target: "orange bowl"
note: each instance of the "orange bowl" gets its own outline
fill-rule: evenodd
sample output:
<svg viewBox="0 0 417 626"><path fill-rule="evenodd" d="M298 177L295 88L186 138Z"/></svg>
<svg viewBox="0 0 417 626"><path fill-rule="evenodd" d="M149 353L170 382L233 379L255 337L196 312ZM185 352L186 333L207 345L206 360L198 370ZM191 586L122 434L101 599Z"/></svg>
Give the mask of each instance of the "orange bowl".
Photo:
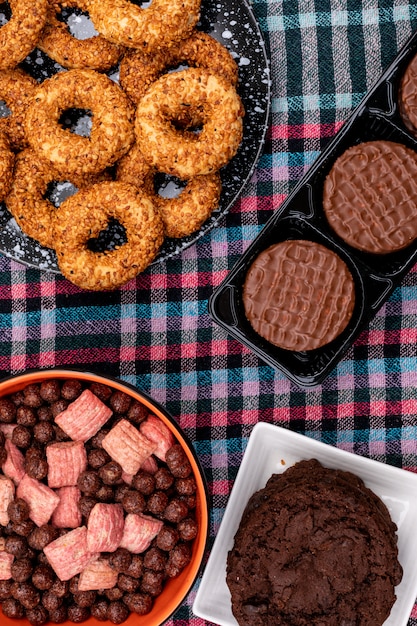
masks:
<svg viewBox="0 0 417 626"><path fill-rule="evenodd" d="M0 398L21 390L29 384L36 383L51 379L62 380L77 379L86 383L101 383L115 390L122 391L143 404L169 428L176 439L182 446L192 467L197 487L197 496L196 517L198 524L198 534L193 543L192 556L191 561L178 576L167 581L161 594L155 600L151 612L143 616L131 612L128 619L122 623L127 626L160 626L176 611L183 602L191 589L199 573L207 544L209 510L207 486L204 474L192 444L180 427L165 409L144 392L138 390L128 383L109 377L88 372L60 368L54 369L31 371L3 379L0 383ZM0 612L0 626L28 626L28 619L9 619ZM91 617L82 623L91 626L111 624L110 621L99 621ZM65 621L64 625L69 626L75 622Z"/></svg>

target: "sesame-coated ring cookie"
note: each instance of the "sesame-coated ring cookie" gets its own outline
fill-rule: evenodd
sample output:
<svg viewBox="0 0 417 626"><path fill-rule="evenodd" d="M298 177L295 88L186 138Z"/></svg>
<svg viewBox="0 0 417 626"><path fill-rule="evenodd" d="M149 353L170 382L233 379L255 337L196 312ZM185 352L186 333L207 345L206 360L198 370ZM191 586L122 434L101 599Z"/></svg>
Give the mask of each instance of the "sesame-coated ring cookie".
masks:
<svg viewBox="0 0 417 626"><path fill-rule="evenodd" d="M178 238L188 236L200 229L203 223L210 217L214 210L218 208L222 187L220 174L216 172L209 174L195 177L185 182L185 186L176 197L164 197L156 192L154 182L155 171L149 166L138 148L136 143L131 149L118 163L116 175L117 180L129 183L143 189L150 198L159 211L164 224L165 237Z"/></svg>
<svg viewBox="0 0 417 626"><path fill-rule="evenodd" d="M214 74L221 75L236 86L238 81L238 66L228 49L207 33L194 31L189 38L181 41L170 49L147 54L138 50L128 50L122 59L120 65L120 83L122 87L134 103L138 104L148 87L169 69L182 64L186 64L191 67L197 67L204 68Z"/></svg>
<svg viewBox="0 0 417 626"><path fill-rule="evenodd" d="M3 201L9 190L12 180L15 155L11 149L9 141L7 137L4 133L0 132L0 201Z"/></svg>
<svg viewBox="0 0 417 626"><path fill-rule="evenodd" d="M106 290L118 288L132 279L149 265L155 257L164 239L162 219L151 201L135 187L124 182L112 181L99 183L80 190L74 195L66 199L56 211L54 223L55 245L59 267L63 275L82 289L91 290ZM89 239L98 237L99 233L106 229L110 219L116 220L125 228L127 242L110 251L94 252L88 248Z"/></svg>
<svg viewBox="0 0 417 626"><path fill-rule="evenodd" d="M27 148L16 156L13 179L10 190L5 200L6 206L23 232L30 237L36 240L42 245L51 249L55 247L53 232L53 221L56 209L53 203L45 197L49 184L53 182L68 182L78 189L92 184L106 177L106 173L81 176L71 175L64 181L51 167L50 163L40 158L31 148Z"/></svg>
<svg viewBox="0 0 417 626"><path fill-rule="evenodd" d="M197 22L200 14L201 0L153 0L148 8L142 8L126 0L89 0L89 14L95 28L109 40L127 47L136 48L148 51L165 48L189 36Z"/></svg>
<svg viewBox="0 0 417 626"><path fill-rule="evenodd" d="M217 170L226 165L236 153L242 140L244 107L236 90L229 81L199 68L190 68L185 70L164 75L149 87L136 109L135 132L138 145L148 162L159 171L186 180L198 175L207 174ZM190 111L198 118L202 127L200 132L196 133L191 130L180 130L175 127L175 120L184 118L184 111Z"/></svg>
<svg viewBox="0 0 417 626"><path fill-rule="evenodd" d="M12 15L10 20L0 28L0 69L10 69L14 68L35 48L42 29L45 25L47 12L48 0L10 0L10 6L12 11Z"/></svg>
<svg viewBox="0 0 417 626"><path fill-rule="evenodd" d="M51 0L48 12L46 25L43 30L37 46L51 58L65 68L78 69L93 69L99 71L105 71L116 65L123 51L123 47L109 41L99 34L85 39L78 39L71 34L66 23L57 19L63 7L76 7L87 13L88 5L87 0Z"/></svg>
<svg viewBox="0 0 417 626"><path fill-rule="evenodd" d="M69 70L57 74L46 80L38 88L27 111L26 122L26 131L29 144L41 157L51 162L54 168L63 174L78 174L97 173L113 164L127 152L134 140L133 122L134 118L134 108L127 96L118 85L105 75L93 70ZM69 108L92 110L93 122L89 137L84 137L63 128L59 122L62 113Z"/></svg>
<svg viewBox="0 0 417 626"><path fill-rule="evenodd" d="M24 120L27 107L33 95L38 84L36 80L20 68L0 70L0 100L4 101L10 111L10 115L0 118L0 131L5 132L9 139L10 143L12 149L17 151L22 149L27 146L27 141L25 135Z"/></svg>

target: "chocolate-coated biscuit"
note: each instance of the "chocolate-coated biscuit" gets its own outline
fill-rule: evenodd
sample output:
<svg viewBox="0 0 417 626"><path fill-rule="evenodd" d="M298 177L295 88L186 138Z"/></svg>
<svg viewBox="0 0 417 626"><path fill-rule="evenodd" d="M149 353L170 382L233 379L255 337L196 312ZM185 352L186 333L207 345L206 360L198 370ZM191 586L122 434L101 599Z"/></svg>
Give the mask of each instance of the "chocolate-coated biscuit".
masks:
<svg viewBox="0 0 417 626"><path fill-rule="evenodd" d="M405 71L402 78L398 95L399 109L405 125L409 130L415 134L417 134L417 55L412 58L412 59Z"/></svg>
<svg viewBox="0 0 417 626"><path fill-rule="evenodd" d="M351 318L355 301L355 287L353 278L347 266L339 256L324 246L308 240L289 240L271 246L261 253L254 261L248 271L243 288L243 303L247 319L257 333L271 343L287 350L304 351L318 348L332 341L345 329Z"/></svg>
<svg viewBox="0 0 417 626"><path fill-rule="evenodd" d="M417 153L403 145L393 142L381 140L358 144L345 151L335 162L324 183L323 198L323 206L328 221L333 230L347 243L354 248L371 253L380 254L390 253L405 248L413 242L417 236Z"/></svg>

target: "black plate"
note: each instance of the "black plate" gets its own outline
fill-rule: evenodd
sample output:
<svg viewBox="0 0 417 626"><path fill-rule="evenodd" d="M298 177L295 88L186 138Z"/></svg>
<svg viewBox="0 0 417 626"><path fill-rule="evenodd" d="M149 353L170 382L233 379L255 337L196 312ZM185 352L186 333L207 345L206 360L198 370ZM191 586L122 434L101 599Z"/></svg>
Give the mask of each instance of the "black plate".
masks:
<svg viewBox="0 0 417 626"><path fill-rule="evenodd" d="M401 80L407 65L417 53L417 33L415 33L374 87L367 95L322 154L311 167L282 205L270 218L265 226L223 282L214 292L209 302L210 313L214 320L233 336L251 349L265 362L280 371L301 387L310 387L321 383L334 367L412 267L417 262L417 240L403 250L383 255L375 255L359 251L344 243L331 229L325 217L322 205L322 198L324 181L334 162L349 147L366 141L385 140L403 144L417 152L417 137L407 129L400 114L398 96ZM246 274L253 260L265 249L271 245L289 239L305 239L320 243L337 253L347 264L355 280L356 294L355 308L349 325L338 337L328 344L315 350L299 352L282 349L271 344L257 334L246 319L242 299L242 292Z"/></svg>
<svg viewBox="0 0 417 626"><path fill-rule="evenodd" d="M243 141L236 156L221 172L223 188L219 207L197 233L181 239L166 239L160 252L153 264L157 263L180 253L217 225L219 220L234 204L252 175L263 148L269 121L270 95L270 79L268 55L266 45L251 8L245 0L218 0L214 3L203 0L199 28L210 34L228 48L238 63L240 84L239 90L245 109ZM28 266L59 273L55 252L45 248L35 241L23 234L3 203L0 207L0 253ZM63 68L36 49L22 62L22 67L40 82ZM0 4L0 18L9 19L7 3ZM77 33L77 20L72 20L72 32ZM109 75L117 81L117 67ZM84 18L81 26L85 28L86 23Z"/></svg>

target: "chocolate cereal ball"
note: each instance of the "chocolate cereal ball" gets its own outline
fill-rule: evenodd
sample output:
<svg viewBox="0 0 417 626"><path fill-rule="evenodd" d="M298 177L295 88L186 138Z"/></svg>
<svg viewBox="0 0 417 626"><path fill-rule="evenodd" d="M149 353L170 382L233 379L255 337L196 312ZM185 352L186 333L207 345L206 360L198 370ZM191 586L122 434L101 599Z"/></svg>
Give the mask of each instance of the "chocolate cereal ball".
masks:
<svg viewBox="0 0 417 626"><path fill-rule="evenodd" d="M46 444L54 439L55 435L55 431L54 427L51 422L47 421L41 421L34 425L33 429L33 433L34 439L38 442L42 444Z"/></svg>
<svg viewBox="0 0 417 626"><path fill-rule="evenodd" d="M144 496L139 492L135 490L128 490L124 495L121 503L126 513L132 513L137 514L142 512L145 510L146 502Z"/></svg>
<svg viewBox="0 0 417 626"><path fill-rule="evenodd" d="M170 551L169 555L166 570L166 574L170 577L175 577L187 566L191 559L191 551L187 543L179 543Z"/></svg>
<svg viewBox="0 0 417 626"><path fill-rule="evenodd" d="M121 414L125 414L128 410L132 401L130 396L123 392L116 389L112 394L109 400L110 407L112 408L115 413Z"/></svg>
<svg viewBox="0 0 417 626"><path fill-rule="evenodd" d="M175 479L171 472L165 467L160 467L154 475L155 487L158 490L168 490L173 484Z"/></svg>
<svg viewBox="0 0 417 626"><path fill-rule="evenodd" d="M6 538L5 543L5 551L12 555L16 558L20 558L25 556L28 550L28 542L25 537L20 536L15 534L13 534Z"/></svg>
<svg viewBox="0 0 417 626"><path fill-rule="evenodd" d="M45 607L39 604L34 608L26 610L26 617L29 622L32 626L41 626L49 621L49 614Z"/></svg>
<svg viewBox="0 0 417 626"><path fill-rule="evenodd" d="M90 390L101 400L105 403L108 402L109 399L112 394L113 393L111 388L104 384L96 382L92 382L90 386Z"/></svg>
<svg viewBox="0 0 417 626"><path fill-rule="evenodd" d="M137 401L133 401L128 411L127 415L128 419L134 423L139 424L147 418L149 412L146 406L141 403Z"/></svg>
<svg viewBox="0 0 417 626"><path fill-rule="evenodd" d="M92 496L96 494L102 483L101 479L95 471L87 470L80 474L78 479L77 484L80 490L86 495Z"/></svg>
<svg viewBox="0 0 417 626"><path fill-rule="evenodd" d="M42 595L41 601L43 605L49 612L54 611L58 609L63 603L63 598L58 596L50 590L46 590Z"/></svg>
<svg viewBox="0 0 417 626"><path fill-rule="evenodd" d="M139 583L138 579L123 573L119 574L117 584L118 588L124 592L134 592L138 587Z"/></svg>
<svg viewBox="0 0 417 626"><path fill-rule="evenodd" d="M51 404L51 410L53 419L54 418L62 412L68 407L69 402L63 398L60 398L55 402Z"/></svg>
<svg viewBox="0 0 417 626"><path fill-rule="evenodd" d="M16 423L24 426L33 427L37 422L37 415L35 409L26 405L22 405L17 408L16 415Z"/></svg>
<svg viewBox="0 0 417 626"><path fill-rule="evenodd" d="M29 384L23 389L24 403L26 406L36 408L40 407L43 403L43 400L40 394L40 386L34 382L33 384Z"/></svg>
<svg viewBox="0 0 417 626"><path fill-rule="evenodd" d="M158 516L162 516L167 505L169 501L168 495L163 491L156 491L150 495L147 501L147 509L149 513Z"/></svg>
<svg viewBox="0 0 417 626"><path fill-rule="evenodd" d="M24 582L30 579L32 575L33 569L33 565L31 559L25 557L21 557L23 558L14 559L11 565L11 575L14 581L19 582Z"/></svg>
<svg viewBox="0 0 417 626"><path fill-rule="evenodd" d="M70 402L74 401L82 392L82 385L80 381L75 379L70 379L63 382L61 389L61 397L66 400Z"/></svg>
<svg viewBox="0 0 417 626"><path fill-rule="evenodd" d="M196 521L192 518L187 518L180 521L177 527L180 537L184 541L193 541L196 537L198 533L198 525Z"/></svg>
<svg viewBox="0 0 417 626"><path fill-rule="evenodd" d="M160 595L162 591L164 582L164 572L157 572L153 570L145 570L142 577L141 581L140 586L141 591L148 594L153 597L156 597Z"/></svg>
<svg viewBox="0 0 417 626"><path fill-rule="evenodd" d="M169 469L173 475L177 478L186 478L192 474L192 469L189 461L185 452L180 444L175 444L166 452L166 462Z"/></svg>
<svg viewBox="0 0 417 626"><path fill-rule="evenodd" d="M179 539L179 534L178 530L170 526L164 525L159 532L156 539L156 543L157 547L165 551L169 552L175 546Z"/></svg>
<svg viewBox="0 0 417 626"><path fill-rule="evenodd" d="M29 505L24 499L20 498L16 498L10 502L7 508L7 512L9 517L12 522L21 523L29 518Z"/></svg>
<svg viewBox="0 0 417 626"><path fill-rule="evenodd" d="M7 579L9 580L0 580L0 600L1 602L11 597L11 587L12 583L11 579Z"/></svg>
<svg viewBox="0 0 417 626"><path fill-rule="evenodd" d="M51 567L45 564L38 564L33 573L32 580L33 584L40 590L44 591L51 588L56 578L54 573Z"/></svg>
<svg viewBox="0 0 417 626"><path fill-rule="evenodd" d="M11 591L13 596L23 607L27 609L31 609L38 605L40 601L40 592L36 589L32 583L25 581L27 582L16 582L12 583Z"/></svg>
<svg viewBox="0 0 417 626"><path fill-rule="evenodd" d="M25 615L25 610L23 606L19 601L12 597L5 599L2 603L2 611L6 617L13 619L22 619Z"/></svg>
<svg viewBox="0 0 417 626"><path fill-rule="evenodd" d="M109 602L104 599L100 599L95 602L90 608L92 616L99 621L107 621L107 613Z"/></svg>
<svg viewBox="0 0 417 626"><path fill-rule="evenodd" d="M163 515L166 520L172 523L178 523L184 519L188 516L189 511L188 507L185 502L177 498L173 498L168 504L165 509Z"/></svg>
<svg viewBox="0 0 417 626"><path fill-rule="evenodd" d="M49 615L50 621L54 624L59 624L63 623L67 621L68 617L67 607L63 604L61 606L56 609L52 610L49 611Z"/></svg>
<svg viewBox="0 0 417 626"><path fill-rule="evenodd" d="M126 605L122 602L118 601L113 601L115 602L110 602L107 612L107 617L110 622L114 624L121 624L126 621L129 615L129 611Z"/></svg>
<svg viewBox="0 0 417 626"><path fill-rule="evenodd" d="M125 571L126 574L135 578L140 578L143 572L143 559L142 555L138 554L133 554L131 562L129 566Z"/></svg>
<svg viewBox="0 0 417 626"><path fill-rule="evenodd" d="M114 552L110 554L108 561L110 566L115 570L119 572L126 571L129 567L132 561L132 553L125 548L117 548Z"/></svg>
<svg viewBox="0 0 417 626"><path fill-rule="evenodd" d="M149 613L152 609L153 605L153 601L152 597L148 594L144 593L131 593L125 595L123 600L129 610L139 615L145 615Z"/></svg>
<svg viewBox="0 0 417 626"><path fill-rule="evenodd" d="M81 496L78 503L78 507L80 511L82 516L86 518L87 521L89 516L91 512L91 511L97 502L97 501L98 500L91 496Z"/></svg>
<svg viewBox="0 0 417 626"><path fill-rule="evenodd" d="M61 598L62 598L67 595L67 594L69 590L69 582L67 581L62 581L58 579L54 582L54 583L50 589L50 592Z"/></svg>
<svg viewBox="0 0 417 626"><path fill-rule="evenodd" d="M81 623L87 620L90 616L90 609L87 607L82 607L75 603L69 605L67 611L68 609L68 619L75 623Z"/></svg>
<svg viewBox="0 0 417 626"><path fill-rule="evenodd" d="M151 547L144 555L144 567L156 571L164 571L166 566L167 561L167 557L166 553L157 547Z"/></svg>
<svg viewBox="0 0 417 626"><path fill-rule="evenodd" d="M12 522L12 531L17 534L24 537L28 537L36 526L34 522L30 519L27 519L20 522Z"/></svg>
<svg viewBox="0 0 417 626"><path fill-rule="evenodd" d="M61 392L60 389L60 384L58 380L48 380L41 382L40 386L39 393L42 399L50 404L58 400L59 400Z"/></svg>
<svg viewBox="0 0 417 626"><path fill-rule="evenodd" d="M32 435L33 435L32 431L29 427L19 424L14 429L12 435L11 440L18 448L25 449L29 448L32 440Z"/></svg>
<svg viewBox="0 0 417 626"><path fill-rule="evenodd" d="M50 524L46 524L35 528L29 536L28 539L29 546L36 550L42 550L45 546L58 537L58 529Z"/></svg>
<svg viewBox="0 0 417 626"><path fill-rule="evenodd" d="M132 483L132 487L146 496L152 494L156 487L156 482L155 477L151 474L143 470L139 470L137 474L133 476Z"/></svg>
<svg viewBox="0 0 417 626"><path fill-rule="evenodd" d="M91 607L96 599L97 593L92 590L88 591L77 591L74 595L74 600L79 606L84 607Z"/></svg>
<svg viewBox="0 0 417 626"><path fill-rule="evenodd" d="M100 448L94 448L88 452L87 461L88 459L88 465L92 468L97 470L103 466L110 461L110 457L104 449Z"/></svg>
<svg viewBox="0 0 417 626"><path fill-rule="evenodd" d="M113 485L121 479L122 475L122 468L118 462L112 460L100 467L98 472L99 476L105 485ZM98 449L97 452L101 452Z"/></svg>
<svg viewBox="0 0 417 626"><path fill-rule="evenodd" d="M0 422L5 423L11 423L15 421L16 415L16 410L17 412L16 406L13 401L8 398L0 398Z"/></svg>

